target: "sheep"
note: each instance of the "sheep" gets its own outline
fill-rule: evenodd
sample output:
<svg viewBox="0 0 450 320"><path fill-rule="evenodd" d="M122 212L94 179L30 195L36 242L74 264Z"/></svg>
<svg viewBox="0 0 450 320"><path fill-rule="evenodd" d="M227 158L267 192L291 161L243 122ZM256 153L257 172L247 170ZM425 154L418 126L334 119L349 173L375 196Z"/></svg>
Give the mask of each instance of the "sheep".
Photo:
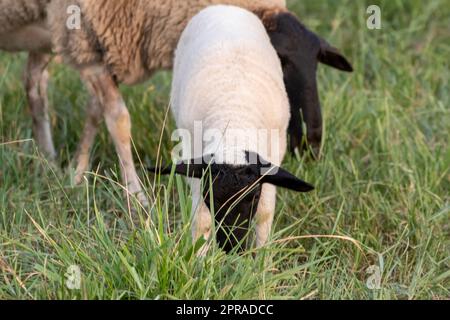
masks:
<svg viewBox="0 0 450 320"><path fill-rule="evenodd" d="M292 109L292 120L296 122L290 125L291 145L298 146L302 139L300 107L302 108L304 119L313 134L308 133L308 137L315 146L320 145L321 137L321 121L314 67L321 56L321 61L338 68L351 69L350 65L342 55L319 37L302 26L298 19L287 11L285 0L174 0L170 1L148 0L33 0L16 2L21 4L40 5L40 19L33 17L20 23L22 30L30 25L34 27L39 21L39 32L52 35L53 53L61 55L65 61L79 71L90 93L85 126L75 160L76 167L75 182L79 183L88 169L90 151L100 124L104 118L115 145L122 167L122 178L131 193L138 193L140 201L146 201L141 192L141 188L132 157L129 113L118 88L119 83L130 85L147 80L157 69L171 69L173 62L173 53L182 31L192 16L210 4L232 4L251 10L263 20L282 61L285 71L285 80ZM51 50L31 50L27 82L28 99L33 115L33 121L38 127L34 132L38 144L44 152L52 158L56 155L51 136L47 113L46 84L48 79L46 68ZM67 8L74 5L81 7L81 29L67 29ZM0 0L0 9L16 5L11 0ZM25 39L23 43L17 42L15 50L30 50ZM6 46L0 34L0 49ZM48 46L47 41L41 40L42 45Z"/></svg>
<svg viewBox="0 0 450 320"><path fill-rule="evenodd" d="M283 79L281 64L261 21L252 12L233 6L216 5L203 10L191 20L182 35L176 51L171 98L172 111L179 129L188 130L192 139L199 139L195 124L201 123L202 148L185 147L182 162L175 166L175 173L193 178L191 183L195 216L193 224L193 238L195 243L202 235L206 241L210 236L213 210L218 229L217 242L227 252L242 249L247 230L254 216L256 220L256 244L259 248L267 242L274 216L277 186L301 192L311 191L314 187L279 167L287 149L287 131L290 115L290 107ZM201 189L200 179L206 174L206 181L212 181L210 188ZM171 173L172 167L162 169L153 167L152 172ZM220 133L213 139L209 139L213 132ZM271 134L259 135L263 131Z"/></svg>

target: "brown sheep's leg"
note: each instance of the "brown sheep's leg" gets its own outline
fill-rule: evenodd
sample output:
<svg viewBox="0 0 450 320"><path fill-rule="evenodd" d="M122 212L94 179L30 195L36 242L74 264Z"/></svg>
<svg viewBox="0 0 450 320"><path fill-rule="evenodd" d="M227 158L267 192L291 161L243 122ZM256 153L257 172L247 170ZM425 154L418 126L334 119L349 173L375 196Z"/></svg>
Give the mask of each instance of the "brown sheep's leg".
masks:
<svg viewBox="0 0 450 320"><path fill-rule="evenodd" d="M82 75L92 96L97 98L101 106L108 130L114 142L121 166L122 175L122 179L128 193L136 194L139 200L144 205L148 205L147 200L142 191L141 185L135 168L132 155L131 132L131 125L130 116L122 97L118 87L109 73L103 67L93 66L82 70Z"/></svg>
<svg viewBox="0 0 450 320"><path fill-rule="evenodd" d="M89 170L89 166L90 154L91 149L98 131L99 126L102 121L103 117L103 111L102 107L96 97L92 96L90 100L86 110L87 114L86 119L84 130L75 160L76 169L75 174L75 183L80 184L83 180L85 172Z"/></svg>
<svg viewBox="0 0 450 320"><path fill-rule="evenodd" d="M49 75L48 76L47 66L51 59L51 55L40 53L30 53L25 74L25 84L29 106L30 108L33 121L33 134L39 148L50 160L54 160L57 156L54 146L51 131L51 127L48 112L48 102L47 91Z"/></svg>

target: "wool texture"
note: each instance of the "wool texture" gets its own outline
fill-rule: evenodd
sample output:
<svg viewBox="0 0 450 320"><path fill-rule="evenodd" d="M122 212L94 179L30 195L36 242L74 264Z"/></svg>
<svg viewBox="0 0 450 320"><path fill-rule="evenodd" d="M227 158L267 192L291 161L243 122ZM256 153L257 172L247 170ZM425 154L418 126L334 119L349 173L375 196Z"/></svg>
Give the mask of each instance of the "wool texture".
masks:
<svg viewBox="0 0 450 320"><path fill-rule="evenodd" d="M158 69L170 69L173 64L174 51L182 32L192 17L206 7L216 4L226 4L239 6L261 14L267 10L283 9L287 6L285 0L168 0L164 1L156 0L53 0L49 7L49 24L52 30L54 49L56 53L62 55L68 63L78 67L100 63L106 66L118 82L131 85L147 80ZM66 28L67 8L71 5L76 5L81 8L82 16L82 25L80 30L70 30Z"/></svg>
<svg viewBox="0 0 450 320"><path fill-rule="evenodd" d="M194 158L214 152L220 156L235 158L233 164L246 164L245 150L257 152L265 159L279 165L286 151L286 132L290 117L290 107L283 80L283 74L280 61L263 25L257 16L246 10L231 6L220 5L205 9L192 20L184 32L176 51L171 99L172 109L178 128L186 129L195 134L194 122L202 122L203 132L212 129L223 133L224 138L210 145L205 144L202 154L194 154ZM271 130L276 130L278 143L272 147ZM257 134L264 131L270 135L265 139ZM276 160L271 157L272 152L277 155ZM241 136L235 137L235 132L241 132ZM220 161L230 163L227 158Z"/></svg>

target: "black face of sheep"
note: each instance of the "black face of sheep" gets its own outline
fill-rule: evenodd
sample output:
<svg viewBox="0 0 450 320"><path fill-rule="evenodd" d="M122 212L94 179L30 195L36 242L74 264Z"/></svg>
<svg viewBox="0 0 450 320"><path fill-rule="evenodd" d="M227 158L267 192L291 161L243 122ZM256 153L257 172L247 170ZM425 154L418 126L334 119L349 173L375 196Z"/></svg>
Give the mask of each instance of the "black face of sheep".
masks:
<svg viewBox="0 0 450 320"><path fill-rule="evenodd" d="M187 163L181 163L175 166L174 173L204 180L203 198L210 211L214 212L217 229L216 239L220 247L228 253L235 249L241 251L246 245L246 237L253 218L256 213L261 195L263 182L299 192L308 192L314 190L313 186L299 179L285 170L262 160L258 155L247 152L248 165L215 164L212 156L212 162L206 159L192 160ZM150 168L150 172L158 172L162 174L171 174L173 168Z"/></svg>
<svg viewBox="0 0 450 320"><path fill-rule="evenodd" d="M203 197L206 204L210 211L214 213L217 229L216 239L220 247L228 253L238 246L241 249L246 246L245 241L247 233L253 218L256 212L261 194L261 185L258 181L260 177L258 166L234 166L223 164L212 164L209 170L203 193Z"/></svg>
<svg viewBox="0 0 450 320"><path fill-rule="evenodd" d="M309 30L291 13L284 12L270 16L265 23L273 44L281 60L283 69L285 83L291 106L291 120L289 128L290 142L290 151L294 152L296 148L301 148L303 140L302 119L307 124L307 141L310 145L315 156L319 155L322 138L322 117L316 78L317 66L319 62L343 71L352 72L353 68L347 60L339 51L317 35Z"/></svg>

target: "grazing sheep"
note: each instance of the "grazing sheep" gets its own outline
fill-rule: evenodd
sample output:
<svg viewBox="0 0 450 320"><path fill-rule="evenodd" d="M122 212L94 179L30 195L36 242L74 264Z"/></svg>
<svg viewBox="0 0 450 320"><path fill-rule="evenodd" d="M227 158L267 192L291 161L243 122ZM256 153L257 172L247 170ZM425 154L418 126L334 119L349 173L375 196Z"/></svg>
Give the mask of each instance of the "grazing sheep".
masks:
<svg viewBox="0 0 450 320"><path fill-rule="evenodd" d="M9 32L14 33L17 27L20 33L29 30L16 39L14 50L27 50L31 52L27 72L27 87L29 103L32 110L36 141L41 149L52 158L56 155L51 136L47 112L46 84L48 79L46 67L50 59L48 47L48 30L44 28L47 16L55 51L79 71L90 92L86 123L76 158L76 182L81 182L84 172L88 170L90 150L103 117L115 143L121 163L123 180L131 193L139 193L141 189L132 158L129 114L118 88L119 83L134 84L149 78L155 70L172 68L173 53L182 31L192 16L210 4L231 4L246 8L254 12L263 20L282 61L285 74L285 81L292 109L291 132L291 149L300 145L302 133L300 107L308 127L308 138L315 147L320 146L322 121L315 77L315 68L318 60L342 69L351 70L350 64L337 51L301 25L297 18L287 12L285 0L116 0L112 1L104 0L0 0L0 22L11 7L31 5L22 11L35 11L29 8L39 7L38 14L31 15L28 21L21 18L19 23L10 23ZM67 7L77 4L81 9L81 29L72 30L67 27ZM0 49L8 50L8 35L0 35ZM30 49L30 38L37 39L43 47ZM41 37L33 37L34 33L46 34ZM144 202L146 197L138 196Z"/></svg>
<svg viewBox="0 0 450 320"><path fill-rule="evenodd" d="M261 21L252 13L239 7L219 5L204 9L192 19L183 33L176 52L172 93L172 111L179 128L188 130L192 139L202 139L203 147L193 149L193 159L176 165L175 172L193 178L192 183L194 208L197 208L194 220L193 235L194 241L203 236L208 240L211 230L211 211L212 209L218 226L217 239L219 244L227 253L243 243L252 219L256 218L256 240L258 248L265 244L269 235L274 216L277 186L301 192L310 191L314 188L279 167L286 151L287 141L286 135L290 114L289 103L283 80L281 64ZM206 181L212 181L211 188L201 189L200 179L206 174ZM200 122L204 132L196 137L195 122ZM214 140L207 138L214 132L220 133ZM161 170L165 174L171 174L171 168ZM184 150L188 156L192 152L190 147ZM260 136L260 132L271 132L265 136Z"/></svg>

